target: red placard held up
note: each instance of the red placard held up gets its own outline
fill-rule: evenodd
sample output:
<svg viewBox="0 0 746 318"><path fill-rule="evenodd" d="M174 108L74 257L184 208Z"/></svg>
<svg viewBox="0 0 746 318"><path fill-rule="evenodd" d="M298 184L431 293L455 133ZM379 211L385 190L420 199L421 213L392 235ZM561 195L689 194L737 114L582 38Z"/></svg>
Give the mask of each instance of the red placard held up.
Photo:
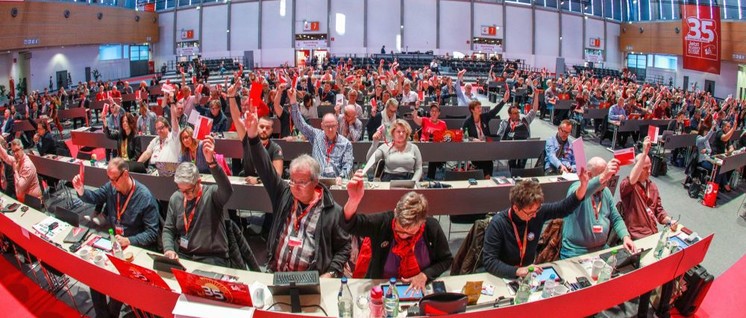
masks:
<svg viewBox="0 0 746 318"><path fill-rule="evenodd" d="M633 147L617 150L614 151L614 158L620 161L620 166L622 166L629 165L634 163L635 159L635 152Z"/></svg>

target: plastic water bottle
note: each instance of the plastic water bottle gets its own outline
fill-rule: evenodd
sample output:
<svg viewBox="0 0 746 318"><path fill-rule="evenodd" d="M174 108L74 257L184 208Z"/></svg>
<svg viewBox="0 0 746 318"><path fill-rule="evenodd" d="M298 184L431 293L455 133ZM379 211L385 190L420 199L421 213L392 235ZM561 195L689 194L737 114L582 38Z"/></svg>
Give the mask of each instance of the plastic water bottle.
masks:
<svg viewBox="0 0 746 318"><path fill-rule="evenodd" d="M617 255L618 251L615 249L611 251L611 256L606 260L606 264L599 274L598 281L598 283L604 282L610 280L612 274L617 262Z"/></svg>
<svg viewBox="0 0 746 318"><path fill-rule="evenodd" d="M556 285L557 286L558 282L555 274L553 274L545 281L542 293L542 298L548 298L552 296L553 296Z"/></svg>
<svg viewBox="0 0 746 318"><path fill-rule="evenodd" d="M389 281L389 287L384 298L384 307L385 317L390 318L394 318L398 316L399 310L399 297L398 292L396 286L396 278L392 277Z"/></svg>
<svg viewBox="0 0 746 318"><path fill-rule="evenodd" d="M370 306L369 304L370 313L369 318L383 318L384 316L383 296L383 292L380 286L376 286L371 289L370 294Z"/></svg>
<svg viewBox="0 0 746 318"><path fill-rule="evenodd" d="M112 243L112 254L116 257L120 259L124 259L122 248L118 241L116 239L113 229L109 229L110 239Z"/></svg>
<svg viewBox="0 0 746 318"><path fill-rule="evenodd" d="M469 136L468 129L464 129L463 140L464 142L468 142L469 140Z"/></svg>
<svg viewBox="0 0 746 318"><path fill-rule="evenodd" d="M667 224L663 229L660 234L660 236L655 249L654 252L654 257L657 259L661 259L664 255L666 243L667 243L669 227Z"/></svg>
<svg viewBox="0 0 746 318"><path fill-rule="evenodd" d="M532 289L532 281L534 278L534 269L532 265L528 269L528 274L520 281L519 285L514 301L515 304L520 304L528 302Z"/></svg>
<svg viewBox="0 0 746 318"><path fill-rule="evenodd" d="M340 289L338 295L338 317L353 318L353 299L352 294L348 285L348 281L346 277L342 277Z"/></svg>

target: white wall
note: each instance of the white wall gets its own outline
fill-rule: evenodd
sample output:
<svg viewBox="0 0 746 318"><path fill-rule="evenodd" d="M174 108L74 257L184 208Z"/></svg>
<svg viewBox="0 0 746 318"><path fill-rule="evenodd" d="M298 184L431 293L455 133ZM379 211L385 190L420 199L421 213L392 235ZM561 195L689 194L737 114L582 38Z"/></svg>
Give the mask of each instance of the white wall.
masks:
<svg viewBox="0 0 746 318"><path fill-rule="evenodd" d="M154 52L153 56L157 70L164 63L174 60L175 56L173 27L174 23L174 11L160 13L158 17L160 42L153 44L154 48Z"/></svg>
<svg viewBox="0 0 746 318"><path fill-rule="evenodd" d="M567 14L563 14L561 19L562 23L562 38L561 43L562 51L562 55L565 59L565 64L569 67L572 65L582 65L584 61L583 58L583 49L584 45L583 34L583 19L580 15Z"/></svg>
<svg viewBox="0 0 746 318"><path fill-rule="evenodd" d="M287 62L293 65L294 57L294 39L291 34L292 22L292 10L293 0L277 0L273 1L262 1L262 20L263 24L262 31L262 48L257 61L257 53L254 60L262 66L269 67L275 67ZM281 5L284 1L284 7Z"/></svg>
<svg viewBox="0 0 746 318"><path fill-rule="evenodd" d="M683 69L683 58L679 57L677 66L680 71L677 74L676 84L683 85L683 76L689 76L689 89L695 83L697 83L697 89L704 90L705 79L715 81L715 97L723 98L732 93L735 97L737 93L736 91L739 65L737 63L722 61L721 66L720 75Z"/></svg>
<svg viewBox="0 0 746 318"><path fill-rule="evenodd" d="M536 38L535 40L536 50L535 61L531 63L534 67L543 68L554 71L556 64L556 58L559 57L560 45L559 15L555 12L540 10L536 10L535 15ZM513 17L509 12L508 19L509 25L512 25L510 21ZM507 44L509 52L513 42ZM530 34L525 38L531 39Z"/></svg>
<svg viewBox="0 0 746 318"><path fill-rule="evenodd" d="M622 69L622 65L624 56L619 50L619 44L618 46L620 31L620 24L616 23L607 23L606 26L607 27L606 36L602 41L606 41L606 67L614 69Z"/></svg>
<svg viewBox="0 0 746 318"><path fill-rule="evenodd" d="M245 3L231 3L231 24L230 28L231 44L231 51L234 56L238 55L241 56L243 51L253 50L257 50L259 46L259 36L257 31L258 27L259 11L259 2L249 2Z"/></svg>
<svg viewBox="0 0 746 318"><path fill-rule="evenodd" d="M364 16L364 0L346 0L342 1L332 1L331 10L331 15L330 37L334 37L334 41L330 41L330 47L332 52L336 54L365 54L366 50L364 46L365 27L363 22ZM340 17L339 28L337 28L337 17Z"/></svg>
<svg viewBox="0 0 746 318"><path fill-rule="evenodd" d="M404 23L402 49L406 51L417 51L424 52L435 49L437 40L437 26L436 21L437 9L434 0L406 0L404 4L403 12L404 16Z"/></svg>
<svg viewBox="0 0 746 318"><path fill-rule="evenodd" d="M66 70L70 73L74 84L80 81L85 81L85 67L91 67L91 73L96 68L100 72L102 80L112 80L122 78L126 78L130 76L129 63L128 59L105 61L98 61L98 46L79 46L75 47L53 48L30 50L32 57L30 60L30 66L31 72L29 81L29 89L33 90L42 89L48 86L49 80L49 76L55 76L56 72ZM56 78L52 81L56 84Z"/></svg>
<svg viewBox="0 0 746 318"><path fill-rule="evenodd" d="M181 36L181 30L194 30L194 36L193 40L200 40L200 35L199 20L200 10L197 10L195 6L190 8L182 9L177 11L176 24L176 41L178 42L182 41Z"/></svg>
<svg viewBox="0 0 746 318"><path fill-rule="evenodd" d="M504 41L505 57L512 59L518 58L526 60L528 64L533 64L534 58L532 51L533 47L532 34L534 26L530 22L532 17L530 8L522 6L516 6L508 5L506 8L505 25L506 29L506 38ZM556 27L551 29L556 31Z"/></svg>
<svg viewBox="0 0 746 318"><path fill-rule="evenodd" d="M401 34L401 26L400 21L401 13L399 0L369 0L367 11L368 16L366 33L368 42L367 53L380 53L380 48L385 45L386 52L394 51L398 53L401 49L397 47L397 39Z"/></svg>
<svg viewBox="0 0 746 318"><path fill-rule="evenodd" d="M296 11L295 30L296 34L307 33L307 34L320 33L327 33L327 29L328 25L327 20L327 0L302 0L300 1L296 1ZM319 31L303 31L304 21L315 21L319 22ZM288 7L288 12L290 12L290 7Z"/></svg>
<svg viewBox="0 0 746 318"><path fill-rule="evenodd" d="M0 55L0 85L5 86L6 90L6 94L10 91L9 81L13 66L13 54L11 53L2 52ZM13 79L17 80L15 75Z"/></svg>
<svg viewBox="0 0 746 318"><path fill-rule="evenodd" d="M493 4L474 2L474 24L473 35L479 37L491 37L486 35L481 35L481 25L492 26L497 26L496 35L492 38L502 38L504 24L503 23L502 5L497 5Z"/></svg>
<svg viewBox="0 0 746 318"><path fill-rule="evenodd" d="M226 30L228 30L227 17L227 10L228 6L224 5L212 5L208 6L203 6L201 10L203 15L202 26L202 48L209 48L209 50L203 49L203 57L208 58L212 57L217 58L226 57L230 55L227 47L227 41L228 35Z"/></svg>
<svg viewBox="0 0 746 318"><path fill-rule="evenodd" d="M469 29L470 13L470 3L461 1L452 1L442 0L440 6L440 50L441 54L449 53L451 56L454 51L461 52L467 54L470 52L470 43L466 41L471 41L471 33Z"/></svg>

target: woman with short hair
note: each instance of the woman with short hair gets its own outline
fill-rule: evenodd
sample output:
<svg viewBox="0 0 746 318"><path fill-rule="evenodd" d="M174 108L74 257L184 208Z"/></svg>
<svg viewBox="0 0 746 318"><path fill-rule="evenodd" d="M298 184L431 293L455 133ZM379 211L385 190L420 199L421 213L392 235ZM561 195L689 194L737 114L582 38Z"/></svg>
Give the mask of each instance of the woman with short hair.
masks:
<svg viewBox="0 0 746 318"><path fill-rule="evenodd" d="M371 279L382 279L394 277L411 284L409 290L416 292L424 290L425 285L449 269L453 260L446 236L437 220L427 216L428 203L424 195L412 191L401 197L393 211L374 214L360 214L355 212L364 195L363 174L359 169L347 185L348 199L339 221L342 228L349 233L361 237L369 237L371 241L371 257L365 277Z"/></svg>
<svg viewBox="0 0 746 318"><path fill-rule="evenodd" d="M412 180L417 181L421 179L422 173L422 158L418 146L409 141L412 130L407 121L400 119L395 119L389 129L392 141L379 146L381 138L381 134L374 134L373 141L367 155L367 166L371 167L380 160L384 160L385 164L383 174L381 178L382 181L400 180Z"/></svg>

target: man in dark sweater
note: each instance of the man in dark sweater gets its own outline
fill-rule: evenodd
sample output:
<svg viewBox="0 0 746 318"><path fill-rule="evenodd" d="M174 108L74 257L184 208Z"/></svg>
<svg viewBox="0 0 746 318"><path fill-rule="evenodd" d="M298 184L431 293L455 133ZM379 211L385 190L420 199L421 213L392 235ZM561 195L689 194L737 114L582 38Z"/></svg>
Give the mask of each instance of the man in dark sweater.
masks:
<svg viewBox="0 0 746 318"><path fill-rule="evenodd" d="M280 272L316 270L324 277L338 277L342 274L345 262L349 259L351 249L349 235L339 227L338 221L342 216L342 207L334 201L329 189L319 183L320 165L316 160L307 155L302 155L290 162L290 183L283 181L273 167L268 153L263 146L259 137L257 113L253 110L247 114L244 124L249 142L252 161L261 180L271 200L273 211L272 216L273 220L267 242L268 262L267 267L269 271ZM295 103L295 88L288 91L292 103Z"/></svg>
<svg viewBox="0 0 746 318"><path fill-rule="evenodd" d="M561 201L549 203L543 203L543 194L540 184L534 181L522 181L511 189L510 194L511 208L496 215L491 221L485 232L483 255L485 269L489 273L502 278L524 277L528 272L528 266L533 264L536 254L536 249L543 225L548 220L565 217L574 211L585 197L586 191L595 192L600 185L599 178L595 178L589 183L589 174L584 170L579 174L580 184L574 194ZM536 271L541 272L540 267Z"/></svg>
<svg viewBox="0 0 746 318"><path fill-rule="evenodd" d="M179 165L174 176L178 189L170 198L162 236L164 255L172 259L184 258L213 265L228 267L228 247L225 223L224 206L231 197L233 190L230 182L225 172L217 164L214 157L214 139L209 135L203 142L203 153L216 185L202 185L199 171L193 163L186 162Z"/></svg>

